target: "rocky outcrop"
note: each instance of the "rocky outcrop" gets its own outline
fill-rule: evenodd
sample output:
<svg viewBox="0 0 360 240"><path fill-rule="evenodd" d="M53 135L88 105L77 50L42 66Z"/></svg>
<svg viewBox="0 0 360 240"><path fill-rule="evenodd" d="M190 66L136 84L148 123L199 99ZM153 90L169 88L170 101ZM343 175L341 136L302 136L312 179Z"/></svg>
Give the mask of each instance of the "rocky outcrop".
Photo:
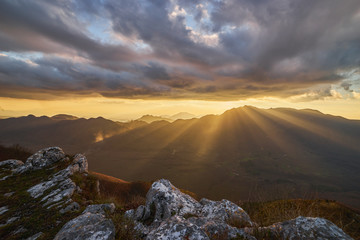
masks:
<svg viewBox="0 0 360 240"><path fill-rule="evenodd" d="M8 160L7 160L0 162L0 168L5 168L11 170L17 168L25 163L23 163L23 162L19 160L10 159Z"/></svg>
<svg viewBox="0 0 360 240"><path fill-rule="evenodd" d="M310 240L321 239L335 239L349 240L353 239L346 234L341 229L331 222L323 218L319 218L305 217L300 216L295 219L279 223L274 224L266 228L270 230L275 234L283 239L295 240L298 239L306 239Z"/></svg>
<svg viewBox="0 0 360 240"><path fill-rule="evenodd" d="M216 235L226 235L230 238L239 235L248 239L254 239L244 231L231 226L230 223L237 223L243 227L251 227L253 224L246 212L241 208L235 204L227 200L217 201L212 201L207 199L203 199L198 202L188 195L183 193L175 187L167 180L162 179L153 183L147 195L146 205L138 207L136 210L127 211L126 215L136 221L136 228L148 239L177 239L173 237L178 235L178 239L186 238L193 239L208 239Z"/></svg>
<svg viewBox="0 0 360 240"><path fill-rule="evenodd" d="M147 195L146 204L135 209L127 211L125 214L136 222L135 227L142 235L146 240L159 239L231 239L235 238L244 239L257 239L259 233L263 232L269 233L271 237L283 239L350 239L350 237L334 224L327 220L320 218L311 218L299 217L292 220L274 224L268 227L259 227L253 222L245 211L235 204L227 200L217 201L213 201L206 199L201 199L199 202L188 195L183 193L168 181L168 180L162 179L153 183Z"/></svg>
<svg viewBox="0 0 360 240"><path fill-rule="evenodd" d="M91 205L86 208L81 215L72 220L65 224L55 237L54 240L86 240L84 239L93 240L111 240L115 238L115 229L114 225L112 221L106 217L107 212L112 213L115 209L114 204L102 204L100 205Z"/></svg>
<svg viewBox="0 0 360 240"><path fill-rule="evenodd" d="M76 185L70 178L73 174L77 172L82 173L86 173L88 169L88 164L85 156L81 154L77 154L74 158L73 162L66 168L56 173L49 178L49 180L40 183L28 189L28 191L32 197L37 199L41 197L40 202L43 203L43 207L52 208L52 207L63 208L62 212L64 213L69 211L71 209L76 209L76 204L72 203L71 197L77 188L76 189ZM55 154L55 156L53 156L47 152L47 156L50 156L50 159L59 159L59 154ZM49 166L44 163L43 166ZM71 204L70 207L67 207L68 204ZM35 158L29 157L33 160Z"/></svg>
<svg viewBox="0 0 360 240"><path fill-rule="evenodd" d="M115 235L115 230L113 222L106 217L107 214L113 212L115 208L114 204L90 205L79 215L77 213L83 207L72 199L74 193L80 193L83 191L72 179L73 174L81 174L76 178L83 179L88 176L88 163L86 157L81 154L76 154L71 162L60 147L51 147L39 151L27 159L25 163L18 160L8 160L0 162L0 177L4 186L9 183L17 185L24 183L15 179L27 179L31 180L18 190L14 188L15 191L2 191L4 201L10 205L0 206L0 227L10 227L12 232L7 233L6 237L16 238L22 236L27 236L24 239L34 240L40 238L44 238L44 233L40 232L32 232L21 223L30 216L36 212L38 214L42 211L50 211L56 215L61 219L70 219L66 216L70 211L75 218L64 225L60 232L56 235L56 239L114 239ZM16 198L19 194L26 197L30 208L19 210L16 204L12 205L10 199L14 197ZM55 219L51 226L57 226L66 223ZM46 231L50 229L44 229L45 235L47 239Z"/></svg>
<svg viewBox="0 0 360 240"><path fill-rule="evenodd" d="M88 163L85 155L77 154L71 161L59 147L53 147L41 150L27 159L26 163L16 160L9 160L0 162L0 177L1 189L5 189L0 196L4 201L0 209L0 227L3 229L10 226L8 236L12 239L22 235L21 239L47 239L47 229L40 228L32 231L30 226L22 224L29 219L34 219L32 215L35 211L30 208L35 207L37 212L48 211L55 216L62 217L67 220L58 221L57 217L50 226L63 227L56 235L55 240L115 239L116 230L110 216L115 210L115 204L88 205L89 199L73 201L75 192L78 200L85 197L80 195L83 191L80 187L85 183L81 181L78 187L72 179L81 179L88 178ZM264 234L270 238L295 240L296 239L352 239L330 221L320 218L302 217L264 227L260 227L250 219L249 215L240 207L234 203L227 200L215 201L204 198L199 201L182 192L164 178L153 183L146 197L146 203L135 209L128 211L124 214L135 222L135 228L143 238L148 240L157 239L171 240L180 239L252 239L262 239ZM92 181L92 186L98 189L99 182ZM19 196L27 198L30 204L26 204ZM20 211L17 207L21 205L25 205ZM13 199L17 199L17 204L12 203ZM16 185L24 185L17 190ZM13 184L11 188L7 187L9 183ZM83 212L79 211L87 207ZM93 189L91 193L97 192Z"/></svg>
<svg viewBox="0 0 360 240"><path fill-rule="evenodd" d="M29 157L23 165L15 169L15 173L21 173L29 171L37 170L42 169L47 167L51 167L54 163L56 163L60 161L64 161L68 160L68 159L62 149L58 147L50 147L38 151L38 152Z"/></svg>

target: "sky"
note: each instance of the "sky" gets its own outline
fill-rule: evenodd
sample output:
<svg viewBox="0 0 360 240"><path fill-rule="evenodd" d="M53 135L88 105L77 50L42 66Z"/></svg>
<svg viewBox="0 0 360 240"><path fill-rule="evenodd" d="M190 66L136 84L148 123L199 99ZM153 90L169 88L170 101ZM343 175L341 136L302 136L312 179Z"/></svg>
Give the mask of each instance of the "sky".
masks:
<svg viewBox="0 0 360 240"><path fill-rule="evenodd" d="M139 117L144 114L169 115L182 111L186 111L196 115L219 114L230 108L248 105L266 108L274 107L311 108L330 114L342 116L353 119L360 119L360 0L271 0L167 0L1 0L0 5L0 116L5 117L31 114L40 115L54 115L58 113L65 113L83 117L101 116L116 120L125 120Z"/></svg>

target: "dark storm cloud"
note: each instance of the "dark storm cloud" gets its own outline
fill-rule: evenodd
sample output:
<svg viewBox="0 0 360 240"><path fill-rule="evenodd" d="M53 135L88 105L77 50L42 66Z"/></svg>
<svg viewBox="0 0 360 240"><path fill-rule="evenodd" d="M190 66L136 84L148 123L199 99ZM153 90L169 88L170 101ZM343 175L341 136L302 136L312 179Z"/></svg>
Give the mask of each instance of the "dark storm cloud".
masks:
<svg viewBox="0 0 360 240"><path fill-rule="evenodd" d="M87 93L92 93L96 92L103 95L108 95L108 92L116 92L127 97L131 97L145 93L148 95L152 92L163 91L141 81L134 74L127 72L115 72L86 64L79 63L61 59L62 58L43 58L33 62L28 63L21 60L15 60L8 57L0 56L0 83L1 93L5 95L4 90L18 87L22 89L28 89L34 92L37 90L40 92L47 91L55 91L59 94L71 94L75 92L82 94Z"/></svg>
<svg viewBox="0 0 360 240"><path fill-rule="evenodd" d="M1 96L19 97L26 88L36 91L53 91L76 94L94 92L110 97L165 97L210 98L212 93L215 99L235 99L260 95L287 96L318 84L338 83L345 77L339 72L356 71L360 65L360 2L356 0L341 1L333 0L276 0L272 1L258 0L213 0L205 1L183 0L166 1L158 0L77 0L39 1L25 0L2 0L0 5L0 74ZM343 83L342 87L347 91L351 87ZM327 95L327 90L318 95ZM30 57L35 51L37 57ZM22 57L25 52L31 55Z"/></svg>

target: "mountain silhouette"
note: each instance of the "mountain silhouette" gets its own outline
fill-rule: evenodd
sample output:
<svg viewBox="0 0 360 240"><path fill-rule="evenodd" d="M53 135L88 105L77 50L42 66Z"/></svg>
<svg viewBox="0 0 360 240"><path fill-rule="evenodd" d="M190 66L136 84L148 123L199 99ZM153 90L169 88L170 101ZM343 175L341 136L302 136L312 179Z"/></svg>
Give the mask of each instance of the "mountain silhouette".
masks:
<svg viewBox="0 0 360 240"><path fill-rule="evenodd" d="M229 110L220 115L208 115L198 119L178 120L173 122L157 121L148 124L142 121L123 123L115 122L101 118L66 120L55 120L51 118L30 116L0 120L0 138L2 143L9 144L18 143L25 147L35 148L58 145L70 152L82 152L86 154L91 170L129 181L150 181L164 177L180 187L213 199L226 198L232 200L255 198L269 199L305 197L310 194L316 194L320 197L335 199L360 208L360 147L360 121L329 115L310 109L299 110L287 108L261 109L249 106Z"/></svg>

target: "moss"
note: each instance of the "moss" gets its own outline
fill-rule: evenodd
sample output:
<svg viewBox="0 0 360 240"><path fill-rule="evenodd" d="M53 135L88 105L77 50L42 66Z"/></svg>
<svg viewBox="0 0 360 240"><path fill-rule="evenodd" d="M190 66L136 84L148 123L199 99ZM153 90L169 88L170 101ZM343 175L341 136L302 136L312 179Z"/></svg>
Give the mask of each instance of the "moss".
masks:
<svg viewBox="0 0 360 240"><path fill-rule="evenodd" d="M29 237L39 232L44 232L43 239L51 239L60 229L64 223L75 217L77 213L69 213L62 215L55 209L47 209L46 207L42 207L43 203L38 200L31 197L27 190L33 186L48 179L54 173L65 168L69 164L67 163L61 162L55 165L55 168L38 170L24 173L16 176L11 176L4 181L0 181L0 206L8 206L9 211L0 216L0 222L4 224L8 218L15 217L20 217L17 221L0 228L0 239L21 239ZM21 227L25 228L28 231L12 235L10 234ZM14 194L9 197L5 197L4 193L14 192Z"/></svg>

